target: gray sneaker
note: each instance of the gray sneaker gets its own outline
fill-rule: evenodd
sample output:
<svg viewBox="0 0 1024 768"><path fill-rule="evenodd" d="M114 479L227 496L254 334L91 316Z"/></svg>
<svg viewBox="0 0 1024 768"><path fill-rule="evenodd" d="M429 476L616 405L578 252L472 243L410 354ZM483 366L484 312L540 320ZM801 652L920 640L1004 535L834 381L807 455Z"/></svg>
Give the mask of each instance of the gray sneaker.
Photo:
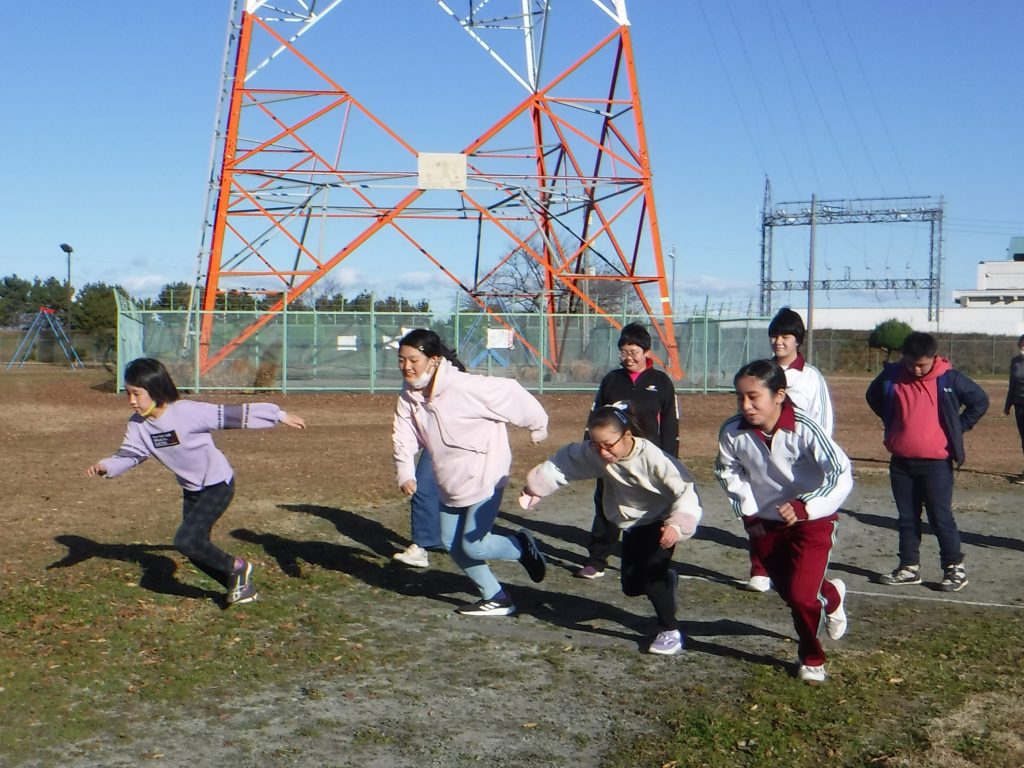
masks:
<svg viewBox="0 0 1024 768"><path fill-rule="evenodd" d="M940 585L940 590L948 592L953 592L958 591L968 584L965 568L961 563L957 565L949 566L944 569L944 578Z"/></svg>
<svg viewBox="0 0 1024 768"><path fill-rule="evenodd" d="M888 585L917 585L922 583L918 565L901 566L896 569L890 574L884 574L880 576L880 583Z"/></svg>
<svg viewBox="0 0 1024 768"><path fill-rule="evenodd" d="M258 593L252 581L253 565L247 561L243 561L243 566L230 574L230 584L226 599L228 605L244 604L255 601L258 597Z"/></svg>

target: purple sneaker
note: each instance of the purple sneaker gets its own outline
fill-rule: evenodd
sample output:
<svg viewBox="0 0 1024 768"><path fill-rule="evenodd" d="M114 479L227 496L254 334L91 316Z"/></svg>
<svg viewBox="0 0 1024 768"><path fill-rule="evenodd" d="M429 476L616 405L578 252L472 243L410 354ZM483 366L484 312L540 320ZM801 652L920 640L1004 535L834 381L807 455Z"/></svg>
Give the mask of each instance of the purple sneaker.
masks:
<svg viewBox="0 0 1024 768"><path fill-rule="evenodd" d="M591 565L585 565L585 566L576 571L574 575L576 578L589 579L597 579L605 576L605 570L600 570Z"/></svg>
<svg viewBox="0 0 1024 768"><path fill-rule="evenodd" d="M648 651L652 654L663 655L674 655L680 653L683 649L683 644L681 632L677 629L673 630L660 631L649 647Z"/></svg>

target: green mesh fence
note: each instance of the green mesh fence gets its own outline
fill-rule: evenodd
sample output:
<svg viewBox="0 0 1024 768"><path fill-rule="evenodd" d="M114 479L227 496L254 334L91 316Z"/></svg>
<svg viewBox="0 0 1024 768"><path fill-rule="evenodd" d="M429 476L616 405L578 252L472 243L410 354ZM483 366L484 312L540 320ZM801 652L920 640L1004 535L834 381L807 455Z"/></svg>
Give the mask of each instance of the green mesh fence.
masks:
<svg viewBox="0 0 1024 768"><path fill-rule="evenodd" d="M147 310L119 296L118 367L139 356L155 357L167 363L178 385L195 391L225 389L314 390L379 392L400 390L402 382L397 366L397 342L408 330L431 327L454 349L470 371L515 378L532 391L593 391L606 372L618 365L618 327L595 315L506 314L502 316L518 335L507 348L507 329L483 312L461 312L442 319L419 313L282 311L206 373L200 373L198 341L199 313L184 311ZM767 320L694 317L674 323L684 376L677 386L680 390L730 390L733 373L746 361L767 354ZM210 348L215 354L263 314L252 311L215 311ZM558 329L560 366L555 372L545 364L549 319ZM664 361L667 353L655 334L654 354ZM616 317L621 324L637 320L649 326L647 317Z"/></svg>

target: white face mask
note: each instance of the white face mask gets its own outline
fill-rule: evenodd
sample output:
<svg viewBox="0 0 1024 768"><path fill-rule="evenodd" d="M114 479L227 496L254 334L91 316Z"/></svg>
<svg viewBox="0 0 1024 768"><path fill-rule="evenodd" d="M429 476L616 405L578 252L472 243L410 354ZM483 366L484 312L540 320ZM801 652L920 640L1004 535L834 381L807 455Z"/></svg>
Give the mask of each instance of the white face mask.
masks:
<svg viewBox="0 0 1024 768"><path fill-rule="evenodd" d="M409 384L410 387L417 390L426 387L430 382L436 370L436 365L432 369L429 365L420 376Z"/></svg>

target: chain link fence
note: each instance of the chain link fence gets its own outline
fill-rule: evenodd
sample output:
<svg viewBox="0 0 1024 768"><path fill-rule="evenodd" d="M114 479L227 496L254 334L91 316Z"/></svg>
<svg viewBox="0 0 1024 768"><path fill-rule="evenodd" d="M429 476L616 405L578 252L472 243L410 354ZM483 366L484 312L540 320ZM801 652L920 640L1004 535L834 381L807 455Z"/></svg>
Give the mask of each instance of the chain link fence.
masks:
<svg viewBox="0 0 1024 768"><path fill-rule="evenodd" d="M415 312L281 311L206 373L201 370L198 343L199 312L148 310L120 297L117 343L119 389L125 363L139 356L157 357L168 365L178 385L193 391L236 390L388 392L400 390L403 382L397 367L397 341L411 329L428 327L436 331L472 372L514 378L535 392L593 391L603 376L618 364L618 327L595 315L502 314L515 336L482 311L462 311L442 320ZM734 372L747 361L772 355L767 338L768 318L728 318L698 315L678 320L674 326L684 377L676 386L680 392L730 391ZM885 353L867 347L867 332L822 330L814 333L813 362L827 374L872 375L880 369ZM1016 340L1003 337L939 336L941 354L949 355L958 368L975 377L1004 376L1009 357L1015 353ZM217 352L265 313L255 311L215 311L210 349ZM561 346L557 372L545 364L548 322L556 324ZM662 362L668 356L658 337L654 333L654 353ZM636 320L650 326L647 316L624 315L615 319L622 324Z"/></svg>

